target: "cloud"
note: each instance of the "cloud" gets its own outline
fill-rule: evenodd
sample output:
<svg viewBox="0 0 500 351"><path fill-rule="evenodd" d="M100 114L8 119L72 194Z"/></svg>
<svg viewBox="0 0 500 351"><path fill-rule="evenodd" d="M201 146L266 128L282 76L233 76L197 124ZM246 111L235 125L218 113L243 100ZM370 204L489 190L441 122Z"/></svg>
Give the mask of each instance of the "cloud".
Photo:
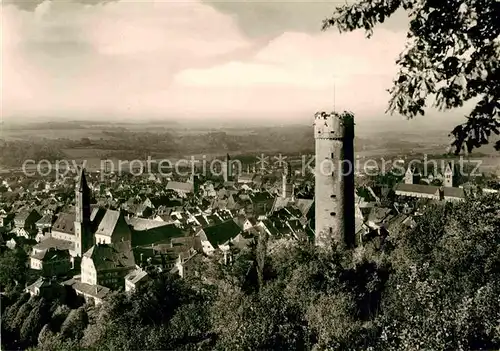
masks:
<svg viewBox="0 0 500 351"><path fill-rule="evenodd" d="M361 31L342 35L332 32L310 35L302 33L285 33L271 42L250 60L229 62L210 68L185 70L176 75L175 81L178 86L204 89L208 91L224 91L225 100L228 96L245 94L245 89L252 96L255 103L268 107L281 103L281 114L290 114L297 110L321 108L332 109L335 94L336 107L367 113L383 113L389 97L384 89L390 88L396 69L395 60L404 44L405 37L403 33L398 34L380 29L372 39L365 39Z"/></svg>
<svg viewBox="0 0 500 351"><path fill-rule="evenodd" d="M333 31L324 33L282 32L276 36L263 35L255 37L244 34L237 16L220 12L212 6L198 1L166 1L132 2L124 0L91 5L81 2L46 1L40 3L30 12L11 6L2 6L3 29L2 36L3 55L2 96L2 116L59 116L68 118L150 116L192 118L223 116L238 118L306 118L317 109L332 109L334 81L336 106L367 114L378 114L384 111L388 97L384 90L390 86L395 68L394 61L403 46L405 33L380 29L369 41L361 31L340 35ZM255 28L262 24L256 21Z"/></svg>
<svg viewBox="0 0 500 351"><path fill-rule="evenodd" d="M45 0L3 0L2 3L4 5L12 5L22 10L29 11L34 11L38 8L40 4L49 2ZM60 0L51 0L50 2L54 3L71 4L82 4L93 5L102 4L115 1L119 1L117 0Z"/></svg>
<svg viewBox="0 0 500 351"><path fill-rule="evenodd" d="M322 21L333 13L336 7L357 2L360 0L331 1L327 0L269 0L265 1L257 0L233 0L229 1L211 0L205 1L223 12L234 16L241 28L243 32L251 37L258 37L262 35L272 35L276 36L280 35L284 32L302 32L312 34L319 33L321 29ZM395 32L407 30L408 26L408 17L404 11L400 10L377 27Z"/></svg>
<svg viewBox="0 0 500 351"><path fill-rule="evenodd" d="M5 88L2 96L4 116L18 114L51 114L107 112L123 113L150 95L168 88L175 73L184 68L203 66L220 56L252 46L242 35L231 16L221 14L211 7L200 2L163 1L159 2L112 2L97 6L91 6L79 3L51 2L47 1L40 4L30 13L11 6L2 6L3 28L2 37L3 41L4 67L2 81ZM150 113L148 106L138 107L136 113Z"/></svg>

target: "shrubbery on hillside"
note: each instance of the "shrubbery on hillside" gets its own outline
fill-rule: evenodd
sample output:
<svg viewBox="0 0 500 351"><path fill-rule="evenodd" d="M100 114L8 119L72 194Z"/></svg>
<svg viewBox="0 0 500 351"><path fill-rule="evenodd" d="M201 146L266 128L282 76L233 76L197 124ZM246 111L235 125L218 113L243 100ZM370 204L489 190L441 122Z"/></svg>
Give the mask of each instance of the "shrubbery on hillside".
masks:
<svg viewBox="0 0 500 351"><path fill-rule="evenodd" d="M99 308L87 304L71 309L62 303L21 295L12 301L3 314L2 331L4 346L34 346L41 350L84 348L93 349L185 349L229 349L234 350L257 349L356 349L389 350L444 349L494 349L500 346L500 329L497 322L500 318L500 280L498 275L500 267L500 202L497 195L469 199L465 203L431 207L418 219L416 228L392 236L382 249L369 243L352 251L337 250L326 252L285 240L268 242L265 237L253 248L240 253L230 267L217 264L217 258L203 262L203 271L210 284L194 278L183 280L167 274L161 275L132 295L117 293Z"/></svg>

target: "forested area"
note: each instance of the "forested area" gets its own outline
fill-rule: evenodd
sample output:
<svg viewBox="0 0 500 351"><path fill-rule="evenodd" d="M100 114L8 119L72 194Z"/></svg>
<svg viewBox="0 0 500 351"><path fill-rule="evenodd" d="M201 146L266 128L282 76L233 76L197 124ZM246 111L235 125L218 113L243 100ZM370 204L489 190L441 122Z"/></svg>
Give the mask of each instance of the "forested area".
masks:
<svg viewBox="0 0 500 351"><path fill-rule="evenodd" d="M231 265L221 265L218 257L199 262L203 278L182 279L168 274L160 274L147 285L130 295L119 291L98 307L69 296L64 299L44 299L23 294L19 285L11 284L2 298L2 349L31 348L39 350L90 349L96 350L222 349L240 350L259 349L358 349L377 350L458 349L495 349L500 347L500 247L500 202L497 195L469 198L465 203L436 205L427 209L423 216L416 217L417 226L383 238L379 237L353 250L340 248L328 251L290 241L261 237L255 247L239 253ZM5 252L0 261L3 269L13 258ZM14 281L2 277L2 285Z"/></svg>

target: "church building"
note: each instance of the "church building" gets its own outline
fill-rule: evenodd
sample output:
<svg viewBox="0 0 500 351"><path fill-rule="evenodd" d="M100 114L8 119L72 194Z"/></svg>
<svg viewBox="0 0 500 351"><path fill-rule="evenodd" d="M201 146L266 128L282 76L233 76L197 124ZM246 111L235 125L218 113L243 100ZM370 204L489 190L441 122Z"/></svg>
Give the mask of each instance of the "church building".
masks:
<svg viewBox="0 0 500 351"><path fill-rule="evenodd" d="M47 234L38 244L34 246L31 255L31 268L35 269L40 266L40 262L37 261L39 257L44 257L44 253L51 249L62 250L67 250L69 253L69 258L73 269L79 269L83 255L97 244L111 244L131 241L131 230L125 221L123 214L119 211L107 210L96 208L92 211L90 206L91 192L87 182L84 169L82 169L75 187L75 209L74 213L60 213L55 223L51 232Z"/></svg>

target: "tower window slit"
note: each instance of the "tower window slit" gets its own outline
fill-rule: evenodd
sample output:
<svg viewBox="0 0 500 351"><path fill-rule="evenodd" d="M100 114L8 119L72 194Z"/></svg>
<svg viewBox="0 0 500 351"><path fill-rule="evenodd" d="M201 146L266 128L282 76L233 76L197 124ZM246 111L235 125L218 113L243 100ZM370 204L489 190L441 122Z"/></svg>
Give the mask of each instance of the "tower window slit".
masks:
<svg viewBox="0 0 500 351"><path fill-rule="evenodd" d="M336 213L335 212L331 212L330 215L332 216L336 216Z"/></svg>
<svg viewBox="0 0 500 351"><path fill-rule="evenodd" d="M335 193L334 195L333 193L330 197L333 199L337 198L336 197Z"/></svg>

